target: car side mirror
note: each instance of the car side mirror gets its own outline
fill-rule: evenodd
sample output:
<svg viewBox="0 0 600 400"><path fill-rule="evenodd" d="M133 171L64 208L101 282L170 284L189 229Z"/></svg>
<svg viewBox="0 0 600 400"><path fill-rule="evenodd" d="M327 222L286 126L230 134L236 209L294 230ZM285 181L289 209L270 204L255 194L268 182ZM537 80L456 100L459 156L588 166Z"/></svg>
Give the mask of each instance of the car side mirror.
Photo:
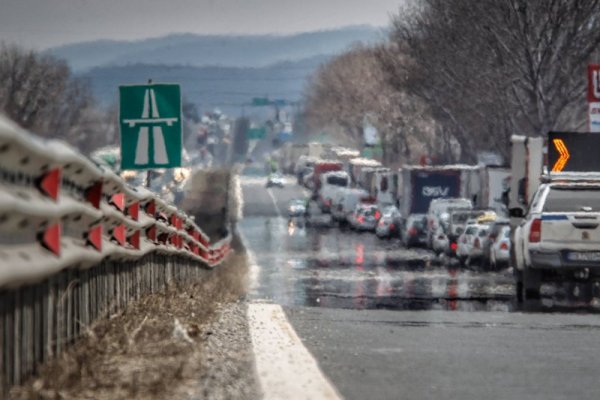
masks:
<svg viewBox="0 0 600 400"><path fill-rule="evenodd" d="M516 207L518 208L511 208L509 211L509 216L515 218L523 218L524 216L524 214L523 209Z"/></svg>

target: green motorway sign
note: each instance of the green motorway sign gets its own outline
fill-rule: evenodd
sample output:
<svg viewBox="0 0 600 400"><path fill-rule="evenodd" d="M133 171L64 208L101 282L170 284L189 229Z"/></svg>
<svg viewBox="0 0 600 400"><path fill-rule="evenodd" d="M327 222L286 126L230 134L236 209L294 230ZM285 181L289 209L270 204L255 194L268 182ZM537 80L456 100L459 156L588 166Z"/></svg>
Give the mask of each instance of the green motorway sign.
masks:
<svg viewBox="0 0 600 400"><path fill-rule="evenodd" d="M250 140L255 139L263 139L266 135L266 129L263 127L259 128L249 128L246 133L246 138Z"/></svg>
<svg viewBox="0 0 600 400"><path fill-rule="evenodd" d="M119 87L120 113L119 117L121 137L121 170L137 169L170 168L181 166L182 141L181 106L181 97L179 84L149 84L147 85L131 85Z"/></svg>

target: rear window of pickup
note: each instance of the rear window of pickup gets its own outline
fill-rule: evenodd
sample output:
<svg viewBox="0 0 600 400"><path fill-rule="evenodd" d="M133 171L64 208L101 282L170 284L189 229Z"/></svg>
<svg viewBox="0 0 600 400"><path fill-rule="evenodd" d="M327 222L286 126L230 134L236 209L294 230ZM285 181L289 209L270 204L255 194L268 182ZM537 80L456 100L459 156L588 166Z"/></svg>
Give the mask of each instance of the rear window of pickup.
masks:
<svg viewBox="0 0 600 400"><path fill-rule="evenodd" d="M550 189L543 208L542 212L600 212L600 187L580 187L582 188L574 187L563 188L561 187L555 187Z"/></svg>

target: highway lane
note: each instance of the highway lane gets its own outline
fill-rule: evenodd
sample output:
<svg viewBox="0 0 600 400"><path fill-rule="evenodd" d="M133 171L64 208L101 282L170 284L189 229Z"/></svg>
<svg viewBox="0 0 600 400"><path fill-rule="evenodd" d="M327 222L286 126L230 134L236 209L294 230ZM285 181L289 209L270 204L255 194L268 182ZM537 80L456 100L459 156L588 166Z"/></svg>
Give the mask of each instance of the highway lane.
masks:
<svg viewBox="0 0 600 400"><path fill-rule="evenodd" d="M600 317L595 314L574 315L567 313L521 313L513 299L514 285L509 270L493 273L451 269L441 265L430 252L423 250L404 250L395 240L381 241L371 234L361 234L348 231L291 227L285 214L287 201L302 196L304 190L294 185L281 189L266 189L259 179L243 179L245 217L239 228L255 258L249 299L253 302L268 302L284 305L289 320L300 338L317 360L322 370L346 399L444 398L477 399L484 398L597 398L600 393L597 370L600 365L597 342L600 337ZM578 313L587 310L575 308Z"/></svg>

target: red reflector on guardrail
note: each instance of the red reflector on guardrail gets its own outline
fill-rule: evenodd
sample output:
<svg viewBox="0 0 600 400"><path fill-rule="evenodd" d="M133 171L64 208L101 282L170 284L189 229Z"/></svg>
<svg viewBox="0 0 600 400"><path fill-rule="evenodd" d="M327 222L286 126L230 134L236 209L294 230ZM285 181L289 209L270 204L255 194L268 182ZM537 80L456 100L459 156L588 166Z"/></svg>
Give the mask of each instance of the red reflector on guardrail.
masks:
<svg viewBox="0 0 600 400"><path fill-rule="evenodd" d="M128 241L131 246L138 250L140 249L140 231L138 230L132 235L128 238Z"/></svg>
<svg viewBox="0 0 600 400"><path fill-rule="evenodd" d="M85 195L86 200L95 208L99 210L102 196L103 181L98 181L87 189L86 188Z"/></svg>
<svg viewBox="0 0 600 400"><path fill-rule="evenodd" d="M127 208L127 212L130 217L135 221L138 221L139 215L139 202L135 202Z"/></svg>
<svg viewBox="0 0 600 400"><path fill-rule="evenodd" d="M47 172L38 179L37 184L38 187L41 192L56 201L58 198L61 182L61 168L56 168Z"/></svg>
<svg viewBox="0 0 600 400"><path fill-rule="evenodd" d="M101 251L102 249L102 225L97 225L89 230L87 234L86 241L87 239L87 244L93 246L96 250Z"/></svg>
<svg viewBox="0 0 600 400"><path fill-rule="evenodd" d="M146 234L147 238L153 242L156 242L157 238L157 229L154 225L146 229Z"/></svg>
<svg viewBox="0 0 600 400"><path fill-rule="evenodd" d="M145 205L145 209L146 213L153 217L155 216L156 212L156 205L155 201L152 200Z"/></svg>
<svg viewBox="0 0 600 400"><path fill-rule="evenodd" d="M123 224L116 226L112 231L112 238L117 241L117 243L121 245L122 246L124 246L126 242L126 228L124 224Z"/></svg>
<svg viewBox="0 0 600 400"><path fill-rule="evenodd" d="M114 205L117 209L123 212L125 209L125 194L123 193L119 193L112 195L112 196L110 200L110 204Z"/></svg>
<svg viewBox="0 0 600 400"><path fill-rule="evenodd" d="M41 243L43 247L44 247L56 255L60 257L61 249L61 223L55 223L55 224L48 226L44 231L41 237Z"/></svg>

